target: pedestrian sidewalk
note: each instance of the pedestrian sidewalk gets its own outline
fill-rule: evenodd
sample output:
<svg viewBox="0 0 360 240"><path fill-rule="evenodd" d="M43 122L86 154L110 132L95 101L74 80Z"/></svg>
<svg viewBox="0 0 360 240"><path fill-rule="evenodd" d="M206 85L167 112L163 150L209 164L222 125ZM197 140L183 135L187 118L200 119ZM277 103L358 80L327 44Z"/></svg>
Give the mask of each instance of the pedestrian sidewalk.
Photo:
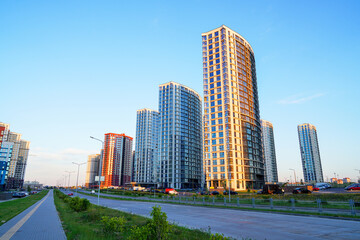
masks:
<svg viewBox="0 0 360 240"><path fill-rule="evenodd" d="M21 240L25 239L30 240L49 240L47 239L56 240L62 240L67 238L64 232L57 212L55 207L53 195L53 190L50 190L48 194L41 200L0 227L0 240Z"/></svg>

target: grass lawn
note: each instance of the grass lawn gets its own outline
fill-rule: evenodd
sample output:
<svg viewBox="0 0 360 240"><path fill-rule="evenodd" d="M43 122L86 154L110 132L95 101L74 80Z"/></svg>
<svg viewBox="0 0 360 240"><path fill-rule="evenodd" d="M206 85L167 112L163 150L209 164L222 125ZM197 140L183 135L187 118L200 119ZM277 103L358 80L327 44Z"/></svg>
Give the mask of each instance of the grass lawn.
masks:
<svg viewBox="0 0 360 240"><path fill-rule="evenodd" d="M240 207L226 205L228 206L218 205L212 205L212 200L207 200L208 204L202 205L204 204L196 204L196 206L202 206L216 208L229 208L233 209L246 210L264 212L282 213L293 214L307 215L314 216L323 216L344 218L351 219L360 219L360 215L352 216L354 215L341 214L321 213L315 212L317 211L312 212L300 211L299 210L295 211L275 209L269 209L253 208L245 207L240 205ZM193 201L192 198L189 198L187 203L184 198L181 203L174 201L176 202L169 201L165 198L164 200L155 200L156 202L163 203L168 203L182 205L193 205ZM150 201L148 200L132 199L107 196L100 196L101 198L112 199L122 201L135 201L148 202ZM240 199L240 204L242 203L251 204L251 199ZM79 193L84 195L95 196L92 194L84 193L83 191ZM290 205L292 204L286 201L286 205ZM217 199L216 203L221 200ZM297 202L295 206L299 206ZM325 204L322 208L326 208ZM235 199L233 203L237 202ZM274 205L276 205L275 200L274 201ZM256 204L260 204L257 201ZM199 199L196 201L200 201Z"/></svg>
<svg viewBox="0 0 360 240"><path fill-rule="evenodd" d="M0 203L0 225L1 225L8 221L28 208L37 202L45 196L48 192L48 190L44 190L36 194L28 196L27 197L9 201Z"/></svg>
<svg viewBox="0 0 360 240"><path fill-rule="evenodd" d="M136 226L143 226L149 222L149 219L144 217L127 213L104 207L100 207L92 204L88 210L83 212L74 212L59 196L61 192L56 189L54 196L54 201L67 237L69 239L82 239L86 240L97 239L127 239L129 236L131 227ZM210 239L210 235L207 231L195 230L177 226L173 226L172 231L170 234L169 239L197 239L201 240L204 239ZM125 231L118 233L105 233L103 230L103 225L100 220L103 216L116 217L124 217L126 220Z"/></svg>

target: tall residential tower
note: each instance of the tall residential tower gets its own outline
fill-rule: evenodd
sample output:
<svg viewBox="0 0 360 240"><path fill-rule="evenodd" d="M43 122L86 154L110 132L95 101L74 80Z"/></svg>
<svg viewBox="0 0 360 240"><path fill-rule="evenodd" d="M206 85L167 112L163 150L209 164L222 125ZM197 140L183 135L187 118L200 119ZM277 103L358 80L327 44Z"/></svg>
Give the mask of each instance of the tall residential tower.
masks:
<svg viewBox="0 0 360 240"><path fill-rule="evenodd" d="M134 171L134 181L141 184L153 184L159 182L159 178L158 174L160 165L158 161L159 157L158 155L159 133L159 112L154 110L144 108L137 111L136 138L135 152Z"/></svg>
<svg viewBox="0 0 360 240"><path fill-rule="evenodd" d="M105 136L103 155L102 166L102 176L105 176L105 181L101 183L101 187L105 187L105 188L113 186L124 186L131 181L132 169L132 144L133 138L125 135L126 134L107 133Z"/></svg>
<svg viewBox="0 0 360 240"><path fill-rule="evenodd" d="M298 131L300 147L301 157L305 182L322 182L324 181L319 149L318 143L317 132L315 126L307 123L298 125Z"/></svg>
<svg viewBox="0 0 360 240"><path fill-rule="evenodd" d="M95 176L98 176L99 174L99 168L101 157L101 155L99 154L93 154L88 156L87 166L86 175L85 186L88 188L94 188L97 183L95 180Z"/></svg>
<svg viewBox="0 0 360 240"><path fill-rule="evenodd" d="M186 86L173 82L169 82L159 86L159 100L160 126L160 140L159 144L160 160L160 184L162 187L183 188L199 188L202 184L202 119L201 98L198 93Z"/></svg>
<svg viewBox="0 0 360 240"><path fill-rule="evenodd" d="M265 120L261 120L262 130L262 139L264 155L265 171L265 181L268 182L278 182L278 175L276 157L275 146L274 137L273 126L271 122Z"/></svg>
<svg viewBox="0 0 360 240"><path fill-rule="evenodd" d="M249 43L238 33L223 25L223 26L202 34L204 101L204 162L207 186L215 188L229 186L234 190L243 190L247 188L260 188L264 182L264 166L261 136L261 128L258 97L256 72L254 52Z"/></svg>

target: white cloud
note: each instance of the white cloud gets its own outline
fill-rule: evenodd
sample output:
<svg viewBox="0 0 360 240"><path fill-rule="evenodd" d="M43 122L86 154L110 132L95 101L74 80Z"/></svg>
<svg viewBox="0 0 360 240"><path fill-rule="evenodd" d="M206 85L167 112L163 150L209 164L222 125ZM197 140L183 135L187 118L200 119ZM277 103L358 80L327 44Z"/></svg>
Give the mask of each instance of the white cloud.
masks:
<svg viewBox="0 0 360 240"><path fill-rule="evenodd" d="M291 104L299 104L307 102L317 98L321 97L325 95L324 93L316 93L318 94L311 95L306 96L305 94L300 94L294 95L282 100L278 101L278 104L282 104L286 105Z"/></svg>

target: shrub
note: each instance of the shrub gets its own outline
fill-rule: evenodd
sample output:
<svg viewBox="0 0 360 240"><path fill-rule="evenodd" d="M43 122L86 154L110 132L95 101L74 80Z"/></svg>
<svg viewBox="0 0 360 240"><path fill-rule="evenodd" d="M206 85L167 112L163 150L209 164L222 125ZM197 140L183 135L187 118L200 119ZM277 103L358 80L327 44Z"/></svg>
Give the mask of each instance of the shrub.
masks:
<svg viewBox="0 0 360 240"><path fill-rule="evenodd" d="M108 233L111 232L121 232L124 230L124 226L126 222L126 219L123 217L115 217L103 216L101 221L103 224L103 228L104 232Z"/></svg>
<svg viewBox="0 0 360 240"><path fill-rule="evenodd" d="M136 226L131 229L131 233L128 239L131 240L148 240L149 238L150 228L149 230L149 225L143 225L145 226L138 227Z"/></svg>
<svg viewBox="0 0 360 240"><path fill-rule="evenodd" d="M222 234L216 233L215 234L211 234L210 239L211 240L229 240L232 238L226 237Z"/></svg>
<svg viewBox="0 0 360 240"><path fill-rule="evenodd" d="M85 211L89 208L90 204L89 200L88 200L84 198L75 197L68 200L69 204L69 205L71 209L77 212Z"/></svg>
<svg viewBox="0 0 360 240"><path fill-rule="evenodd" d="M159 206L154 206L152 211L151 213L152 219L150 223L147 225L149 225L150 239L158 240L167 239L172 227L168 222L166 213L162 212L161 211L161 207Z"/></svg>

